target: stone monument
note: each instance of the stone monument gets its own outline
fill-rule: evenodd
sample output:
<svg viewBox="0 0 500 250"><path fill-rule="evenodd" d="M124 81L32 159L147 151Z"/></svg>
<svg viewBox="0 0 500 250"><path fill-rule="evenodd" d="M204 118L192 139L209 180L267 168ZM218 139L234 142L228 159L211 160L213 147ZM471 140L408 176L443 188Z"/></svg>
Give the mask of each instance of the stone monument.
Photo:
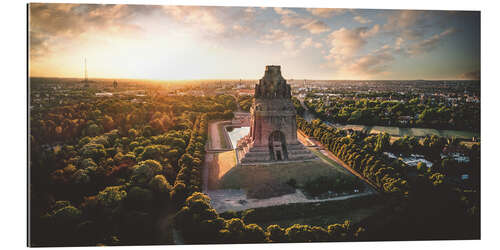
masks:
<svg viewBox="0 0 500 250"><path fill-rule="evenodd" d="M249 134L238 141L237 146L238 161L242 164L248 164L264 162L289 161L300 161L316 159L316 157L297 140L297 135L296 112L291 99L291 90L290 86L282 76L280 66L271 65L266 67L264 76L259 80L259 84L256 84L255 89L254 101L250 110L251 114L250 129Z"/></svg>

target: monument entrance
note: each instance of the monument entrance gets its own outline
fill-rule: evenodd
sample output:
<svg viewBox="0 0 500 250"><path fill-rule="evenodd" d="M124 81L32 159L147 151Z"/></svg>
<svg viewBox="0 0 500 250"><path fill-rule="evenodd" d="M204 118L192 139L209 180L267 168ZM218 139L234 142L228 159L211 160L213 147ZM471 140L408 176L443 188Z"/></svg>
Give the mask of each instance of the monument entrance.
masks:
<svg viewBox="0 0 500 250"><path fill-rule="evenodd" d="M280 131L275 131L270 134L269 139L269 151L271 159L272 160L277 160L279 161L284 160L288 160L288 155L286 149L286 139L284 134Z"/></svg>

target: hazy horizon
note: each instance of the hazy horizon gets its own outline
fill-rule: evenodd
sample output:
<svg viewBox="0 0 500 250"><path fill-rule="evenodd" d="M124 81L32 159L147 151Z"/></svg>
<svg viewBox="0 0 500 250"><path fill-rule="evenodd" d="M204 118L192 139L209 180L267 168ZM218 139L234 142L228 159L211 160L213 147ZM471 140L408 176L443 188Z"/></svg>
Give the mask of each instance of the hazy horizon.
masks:
<svg viewBox="0 0 500 250"><path fill-rule="evenodd" d="M194 81L240 81L238 80L247 81L257 81L263 76L256 78L220 78L198 79L158 79L136 78L124 78L102 77L88 77L88 80L140 80L145 81L166 82L173 81L171 82ZM479 79L319 79L295 78L291 78L283 77L287 80L300 81L306 80L307 81L482 81ZM29 76L29 78L59 79L74 79L83 80L85 77L69 77L47 76Z"/></svg>

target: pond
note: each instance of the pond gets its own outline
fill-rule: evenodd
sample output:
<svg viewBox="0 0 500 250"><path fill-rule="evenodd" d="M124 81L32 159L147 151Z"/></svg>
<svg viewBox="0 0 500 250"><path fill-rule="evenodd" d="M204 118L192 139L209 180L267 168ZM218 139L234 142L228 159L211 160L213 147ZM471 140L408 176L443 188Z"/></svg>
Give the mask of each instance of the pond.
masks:
<svg viewBox="0 0 500 250"><path fill-rule="evenodd" d="M395 159L399 159L398 158L406 164L410 166L417 166L419 162L421 162L425 163L428 168L432 167L433 163L425 159L425 158L423 155L413 154L406 156L399 157L394 154L390 152L384 152L384 154L391 158Z"/></svg>
<svg viewBox="0 0 500 250"><path fill-rule="evenodd" d="M233 148L236 148L237 141L245 136L249 134L250 128L251 127L226 127L231 143Z"/></svg>

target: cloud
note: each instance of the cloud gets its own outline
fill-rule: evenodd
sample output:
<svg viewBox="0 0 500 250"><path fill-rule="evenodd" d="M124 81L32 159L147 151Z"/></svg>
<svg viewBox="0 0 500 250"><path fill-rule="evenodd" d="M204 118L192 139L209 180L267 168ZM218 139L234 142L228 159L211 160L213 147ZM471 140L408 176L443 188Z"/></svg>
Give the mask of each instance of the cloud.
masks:
<svg viewBox="0 0 500 250"><path fill-rule="evenodd" d="M258 33L256 27L262 27L262 23L254 19L260 10L256 8L245 8L237 7L231 8L217 7L183 6L132 5L98 4L54 4L34 3L29 5L30 58L35 60L43 56L47 56L54 52L64 50L73 40L82 45L93 39L99 39L104 40L108 37L118 37L136 39L141 38L141 32L145 32L150 27L142 26L149 22L148 18L155 15L156 20L167 18L171 20L170 24L174 23L193 31L197 34L206 38L226 39L232 37Z"/></svg>
<svg viewBox="0 0 500 250"><path fill-rule="evenodd" d="M372 22L372 21L361 16L356 16L355 15L354 20L362 24L367 24Z"/></svg>
<svg viewBox="0 0 500 250"><path fill-rule="evenodd" d="M329 31L330 30L329 26L324 23L324 22L316 20L315 20L310 23L304 25L300 28L307 30L312 34L318 34Z"/></svg>
<svg viewBox="0 0 500 250"><path fill-rule="evenodd" d="M243 26L239 24L234 24L232 27L233 30L240 33L250 32L250 28L247 26Z"/></svg>
<svg viewBox="0 0 500 250"><path fill-rule="evenodd" d="M280 29L272 29L267 33L262 36L257 42L264 44L273 45L277 44L283 47L282 53L285 55L295 57L299 52L301 48L297 48L296 39L297 41L297 36L284 31Z"/></svg>
<svg viewBox="0 0 500 250"><path fill-rule="evenodd" d="M359 50L367 43L367 38L372 37L380 31L380 27L374 25L371 29L365 27L351 30L342 28L331 33L329 37L331 39L332 47L329 52L325 57L329 61L326 65L337 70L337 74L350 77L355 76L363 77L384 74L389 74L388 70L395 60L395 54L406 56L414 56L429 52L439 46L444 38L456 32L455 28L449 28L428 38L416 42L410 43L404 38L400 36L396 38L392 46L387 44L365 55L358 55ZM461 79L477 79L479 72L469 72L461 75Z"/></svg>
<svg viewBox="0 0 500 250"><path fill-rule="evenodd" d="M375 75L384 75L389 74L388 70L395 60L395 54L406 56L414 56L429 52L439 46L444 38L456 32L455 28L449 28L428 38L415 42L409 42L401 36L397 37L392 46L387 44L365 55L359 55L358 53L363 46L367 43L367 38L374 36L382 29L375 24L372 28L365 27L351 30L342 28L331 33L329 37L331 39L332 47L329 52L325 57L329 62L325 65L336 70L338 75L353 77L371 77ZM474 79L474 71L469 74L463 74L462 79Z"/></svg>
<svg viewBox="0 0 500 250"><path fill-rule="evenodd" d="M38 32L42 32L51 35L61 35L76 36L90 29L103 30L115 32L120 32L141 29L130 21L135 17L139 15L146 15L152 12L157 6L121 5L87 4L82 5L76 4L42 4L34 3L30 5L30 29Z"/></svg>
<svg viewBox="0 0 500 250"><path fill-rule="evenodd" d="M397 10L392 14L387 17L387 21L385 25L383 26L384 30L391 30L404 29L415 25L419 20L423 12L424 11L414 10Z"/></svg>
<svg viewBox="0 0 500 250"><path fill-rule="evenodd" d="M371 27L373 28L363 27L352 29L347 29L343 27L340 29L332 32L329 36L331 47L329 55L328 54L326 58L330 60L332 59L339 60L354 56L367 42L367 38L371 37L378 33L381 27L378 24Z"/></svg>
<svg viewBox="0 0 500 250"><path fill-rule="evenodd" d="M295 41L297 37L280 29L271 29L269 33L265 34L262 38L257 41L264 44L272 44L281 43L284 45L285 49L294 49L295 47Z"/></svg>
<svg viewBox="0 0 500 250"><path fill-rule="evenodd" d="M319 48L321 48L323 45L321 43L317 42L313 42L312 38L308 37L310 38L307 38L301 43L300 48L303 49L310 47Z"/></svg>
<svg viewBox="0 0 500 250"><path fill-rule="evenodd" d="M292 27L298 27L308 31L312 34L318 34L329 31L331 29L323 22L310 17L305 17L301 16L294 11L289 9L278 8L274 8L275 12L279 15L281 15L281 19L280 23L289 28Z"/></svg>
<svg viewBox="0 0 500 250"><path fill-rule="evenodd" d="M143 29L130 21L139 15L147 15L159 7L155 6L123 5L87 4L51 4L31 3L29 7L30 56L34 60L40 57L48 55L52 52L57 50L59 46L64 46L66 39L74 39L89 31L98 32L104 32L110 34L136 34Z"/></svg>
<svg viewBox="0 0 500 250"><path fill-rule="evenodd" d="M254 8L235 8L213 7L187 6L130 5L100 4L54 4L34 3L29 5L30 57L35 59L59 50L71 41L78 39L82 41L90 36L85 35L105 37L115 35L122 37L138 38L146 27L140 27L144 22L136 22L140 18L146 18L157 13L159 17L166 17L178 23L194 29L203 36L210 37L225 38L232 37L237 35L255 33L254 27L261 24L253 21L258 10Z"/></svg>
<svg viewBox="0 0 500 250"><path fill-rule="evenodd" d="M480 80L480 70L478 70L474 71L466 72L458 76L460 77L457 78L461 79L466 80Z"/></svg>
<svg viewBox="0 0 500 250"><path fill-rule="evenodd" d="M31 58L34 59L50 54L52 51L49 45L51 44L50 38L42 33L34 31L30 31L29 34L29 41L30 53L29 53Z"/></svg>
<svg viewBox="0 0 500 250"><path fill-rule="evenodd" d="M397 34L401 37L406 40L412 40L419 39L424 34L423 30L419 26L423 23L422 15L425 11L413 10L398 10L393 13L388 15L387 22L383 25L382 29L385 31L390 32Z"/></svg>
<svg viewBox="0 0 500 250"><path fill-rule="evenodd" d="M452 27L453 28L449 28L444 31L440 34L441 37L445 36L450 35L456 32L456 29Z"/></svg>
<svg viewBox="0 0 500 250"><path fill-rule="evenodd" d="M281 24L282 24L287 27L298 27L306 25L313 21L314 20L310 18L306 18L295 15L283 15L281 19Z"/></svg>
<svg viewBox="0 0 500 250"><path fill-rule="evenodd" d="M316 16L324 18L329 18L333 16L342 14L347 11L345 10L347 9L341 9L323 8L307 8L307 12L308 11L315 16Z"/></svg>
<svg viewBox="0 0 500 250"><path fill-rule="evenodd" d="M386 75L390 73L388 70L391 65L395 59L393 55L393 48L387 44L365 55L355 56L350 57L343 60L328 61L327 63L322 65L323 68L331 68L336 70L336 74L341 77L354 78L360 79L370 77L370 78L376 75Z"/></svg>
<svg viewBox="0 0 500 250"><path fill-rule="evenodd" d="M342 69L351 73L360 74L367 74L371 75L380 73L386 71L390 64L394 59L392 54L389 45L385 45L377 50L367 55L358 58L351 63Z"/></svg>
<svg viewBox="0 0 500 250"><path fill-rule="evenodd" d="M249 7L247 8L245 8L244 11L246 13L255 13L256 12L255 8Z"/></svg>
<svg viewBox="0 0 500 250"><path fill-rule="evenodd" d="M394 10L392 11L388 11L386 23L383 25L382 30L403 38L407 41L421 39L430 30L437 28L444 28L449 20L443 13L447 13L449 12L426 10Z"/></svg>
<svg viewBox="0 0 500 250"><path fill-rule="evenodd" d="M296 12L292 10L288 9L286 9L279 7L275 7L274 10L277 14L281 15L285 15L296 14Z"/></svg>
<svg viewBox="0 0 500 250"><path fill-rule="evenodd" d="M400 37L397 37L395 41L395 50L399 50L398 51L402 49L402 45L403 45L405 41L404 38Z"/></svg>
<svg viewBox="0 0 500 250"><path fill-rule="evenodd" d="M187 6L162 6L165 13L169 16L173 17L176 21L181 22L185 24L193 25L204 31L215 34L221 34L225 32L227 28L224 22L217 17L216 11L216 7Z"/></svg>
<svg viewBox="0 0 500 250"><path fill-rule="evenodd" d="M413 56L423 54L428 52L436 48L442 40L443 38L456 32L456 28L449 28L444 31L431 37L418 42L411 45L407 48L406 53Z"/></svg>

